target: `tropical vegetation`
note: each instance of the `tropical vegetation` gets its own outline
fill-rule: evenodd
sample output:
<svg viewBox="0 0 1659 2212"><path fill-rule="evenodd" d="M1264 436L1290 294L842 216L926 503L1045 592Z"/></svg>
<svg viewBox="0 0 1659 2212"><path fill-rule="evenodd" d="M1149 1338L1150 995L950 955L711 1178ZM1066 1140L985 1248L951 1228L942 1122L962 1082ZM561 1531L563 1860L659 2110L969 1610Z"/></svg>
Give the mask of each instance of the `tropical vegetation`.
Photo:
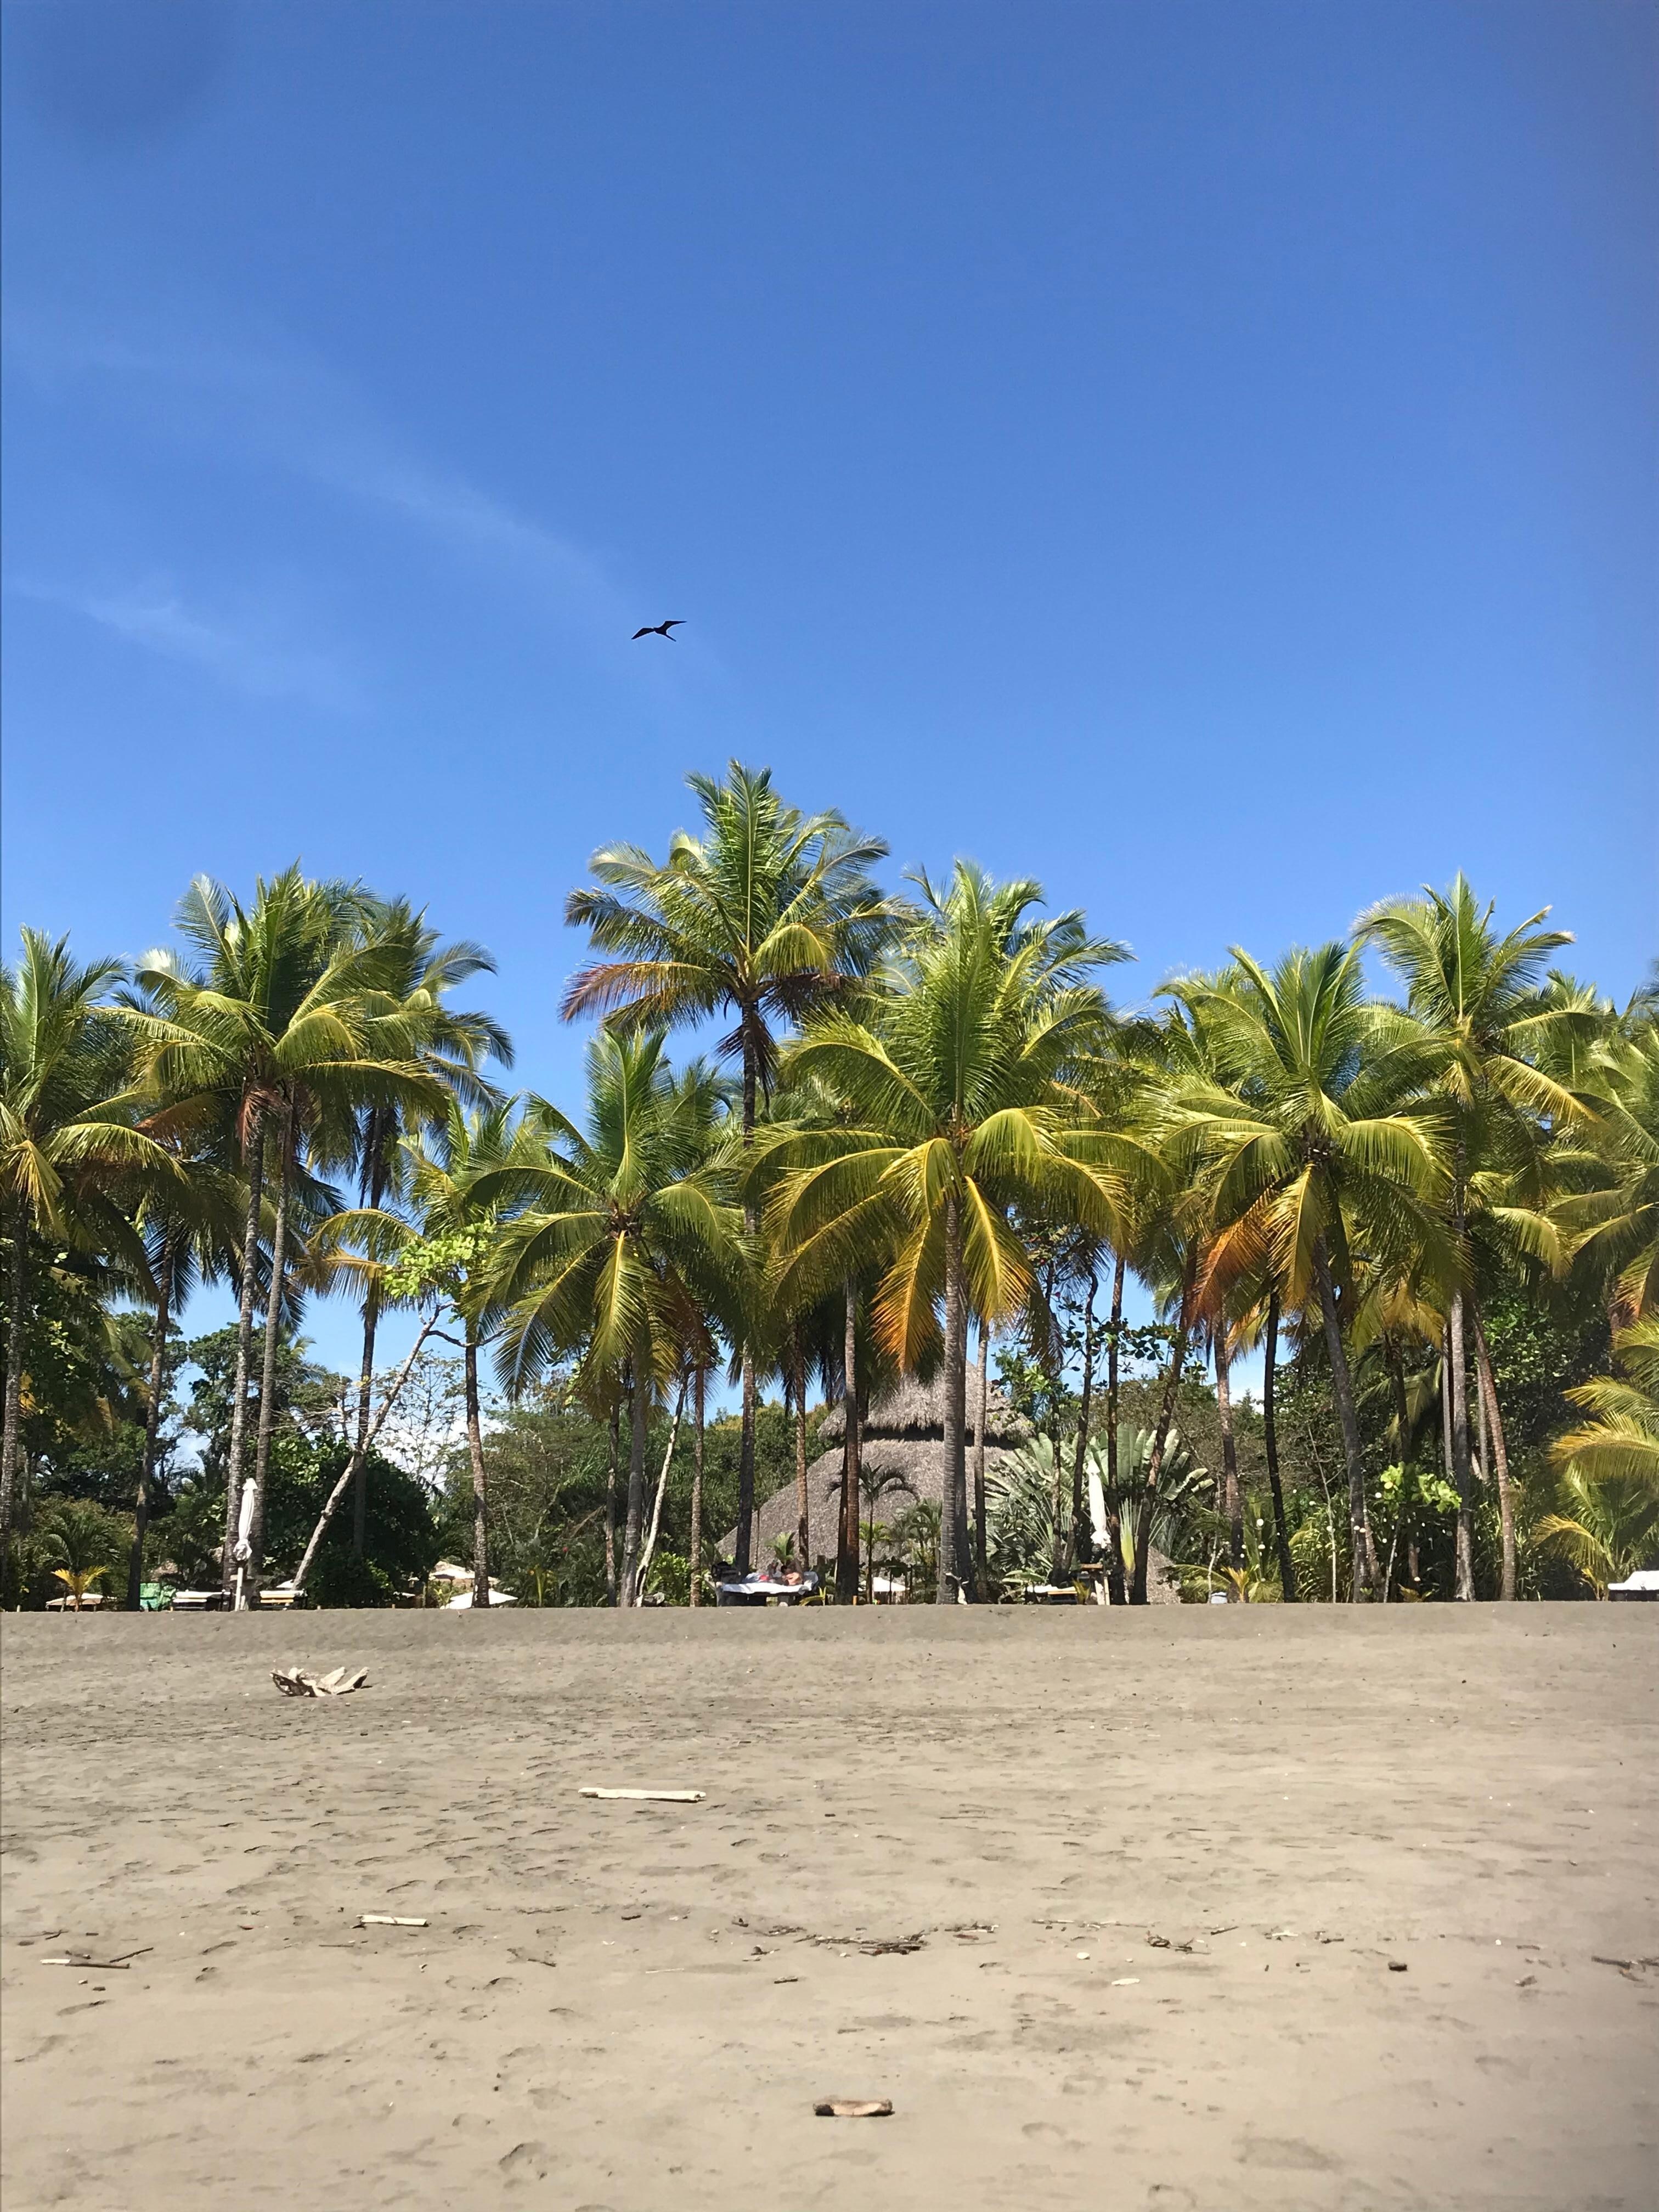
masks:
<svg viewBox="0 0 1659 2212"><path fill-rule="evenodd" d="M1617 1006L1555 964L1571 941L1541 910L1504 928L1465 880L1370 907L1344 941L1226 957L1125 1009L1103 988L1127 947L969 862L884 886L883 841L785 802L767 770L690 779L697 818L659 860L629 843L604 848L567 908L592 945L562 998L566 1018L592 1025L578 1101L511 1090L512 1043L488 1010L460 1002L493 963L405 900L289 867L241 896L204 878L186 890L168 944L131 962L89 961L30 929L0 978L0 1285L5 1341L0 1539L8 1605L157 1604L179 1586L254 1606L278 1585L322 1603L702 1604L716 1572L755 1566L758 1504L793 1486L799 1513L775 1547L847 1602L897 1589L956 1604L1079 1579L1131 1604L1160 1595L1285 1602L1595 1597L1659 1552L1659 991ZM916 1502L860 1462L872 1398L908 1377L939 1389L945 1412L943 1495ZM848 1407L833 1527L811 1524L806 1470L825 1405ZM326 1297L351 1300L362 1333L353 1374L324 1368L301 1331ZM1012 1457L972 1447L993 1374L1030 1436ZM187 1334L185 1317L221 1284L234 1304L229 1325ZM684 1029L708 1056L672 1057Z"/></svg>

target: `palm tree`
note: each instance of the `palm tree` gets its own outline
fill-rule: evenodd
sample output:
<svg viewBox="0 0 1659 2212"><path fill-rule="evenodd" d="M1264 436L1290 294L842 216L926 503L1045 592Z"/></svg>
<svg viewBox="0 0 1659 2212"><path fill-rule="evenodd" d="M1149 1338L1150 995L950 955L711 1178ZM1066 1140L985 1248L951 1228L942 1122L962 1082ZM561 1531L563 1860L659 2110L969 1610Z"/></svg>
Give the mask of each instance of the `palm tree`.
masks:
<svg viewBox="0 0 1659 2212"><path fill-rule="evenodd" d="M31 1271L44 1248L67 1248L97 1256L117 1255L142 1275L143 1245L120 1200L177 1174L165 1146L137 1126L138 1114L130 1090L128 1039L114 1011L100 1000L121 971L112 960L79 964L70 956L67 937L53 941L25 927L17 966L0 968L0 1231L9 1248L6 1280L7 1330L3 1443L0 1446L0 1551L9 1538L19 1451L21 1401L31 1311Z"/></svg>
<svg viewBox="0 0 1659 2212"><path fill-rule="evenodd" d="M399 1217L383 1217L383 1234L402 1234L407 1241L383 1278L383 1296L404 1303L441 1296L459 1327L469 1464L473 1480L473 1608L489 1611L489 1477L484 1462L484 1425L477 1358L500 1326L499 1279L505 1226L520 1194L517 1172L529 1172L543 1152L536 1115L519 1115L507 1098L468 1109L452 1097L442 1121L403 1139L407 1207L419 1228L412 1237ZM377 1228L367 1212L346 1227L371 1242Z"/></svg>
<svg viewBox="0 0 1659 2212"><path fill-rule="evenodd" d="M787 1056L791 1079L813 1077L850 1105L849 1125L781 1132L763 1165L774 1182L767 1216L780 1295L811 1294L878 1264L882 1271L874 1316L877 1339L906 1373L944 1361L945 1473L938 1597L943 1604L971 1589L964 1446L968 1309L995 1326L1024 1307L1032 1285L1030 1262L1007 1216L1017 1202L1041 1218L1067 1218L1106 1237L1119 1224L1118 1138L1095 1123L1070 1078L1105 1033L1106 1006L1090 977L1124 948L1090 938L1075 912L1041 922L1030 917L1042 894L1030 881L997 886L969 863L958 862L948 890L918 877L927 908L861 1012L821 1017Z"/></svg>
<svg viewBox="0 0 1659 2212"><path fill-rule="evenodd" d="M494 960L483 948L467 940L444 943L407 901L394 899L376 910L373 926L387 954L391 994L420 1025L419 1057L447 1091L469 1106L493 1103L496 1095L478 1072L490 1056L505 1068L513 1065L513 1044L502 1026L484 1013L457 1010L448 1004L449 994L477 974L495 972ZM376 1212L402 1188L404 1156L400 1146L407 1119L396 1096L360 1107L352 1133L360 1206ZM362 1285L362 1345L356 1413L352 1549L361 1559L365 1543L369 1464L368 1443L376 1340L384 1294L382 1277L372 1260L355 1263Z"/></svg>
<svg viewBox="0 0 1659 2212"><path fill-rule="evenodd" d="M1533 1532L1541 1543L1568 1559L1602 1596L1608 1583L1638 1568L1659 1563L1659 1317L1650 1316L1632 1325L1614 1341L1614 1358L1628 1379L1601 1378L1572 1389L1567 1395L1594 1418L1556 1442L1552 1455L1562 1474L1562 1512L1542 1517Z"/></svg>
<svg viewBox="0 0 1659 2212"><path fill-rule="evenodd" d="M245 1165L247 1194L240 1245L238 1354L228 1462L223 1580L230 1587L246 1440L255 1288L269 1153L273 1158L275 1192L246 1590L256 1603L262 1550L264 1491L276 1405L275 1370L286 1281L291 1200L307 1140L323 1160L348 1153L356 1113L375 1103L432 1112L442 1105L444 1088L418 1055L430 1027L426 1008L404 1006L395 993L402 971L401 948L376 929L377 904L355 886L308 881L297 866L258 885L253 905L245 909L222 885L198 877L179 907L175 925L202 964L197 967L167 949L150 953L137 969L145 1003L121 1010L140 1039L149 1084L176 1115L216 1110L234 1133Z"/></svg>
<svg viewBox="0 0 1659 2212"><path fill-rule="evenodd" d="M1173 1089L1167 1106L1173 1147L1179 1157L1184 1139L1205 1171L1209 1215L1218 1233L1236 1232L1240 1250L1229 1263L1242 1268L1255 1254L1265 1255L1284 1304L1299 1308L1316 1302L1327 1346L1346 1465L1355 1599L1374 1595L1377 1582L1352 1377L1344 1340L1344 1297L1351 1298L1351 1239L1446 1257L1435 1209L1446 1183L1442 1140L1431 1110L1413 1103L1435 1060L1413 1021L1365 1002L1358 952L1333 943L1314 951L1294 949L1269 973L1236 947L1232 970L1180 986L1182 999L1206 1025L1219 1082L1191 1074Z"/></svg>
<svg viewBox="0 0 1659 2212"><path fill-rule="evenodd" d="M1461 872L1444 894L1425 886L1422 898L1384 902L1359 917L1355 934L1376 945L1406 987L1407 1008L1441 1048L1436 1086L1450 1103L1455 1121L1449 1203L1453 1236L1464 1247L1476 1176L1501 1149L1532 1148L1542 1123L1578 1121L1581 1110L1572 1093L1536 1064L1540 1041L1564 1014L1543 989L1548 956L1572 940L1569 933L1540 928L1549 909L1540 910L1500 939L1492 925L1492 904L1481 908ZM1469 1273L1466 1250L1463 1267L1451 1285L1446 1318L1454 1467L1460 1502L1457 1538L1457 1596L1473 1599L1473 1513L1464 1307ZM1516 1585L1515 1532L1505 1454L1499 1444L1500 1503L1503 1522L1502 1598L1514 1599ZM1496 1392L1482 1335L1477 1334L1482 1395L1495 1408Z"/></svg>
<svg viewBox="0 0 1659 2212"><path fill-rule="evenodd" d="M1573 1243L1575 1269L1605 1285L1617 1326L1659 1314L1659 1023L1649 1018L1625 1034L1612 1027L1591 1053L1576 1088L1597 1120L1587 1139L1604 1167L1603 1187L1563 1198L1556 1210Z"/></svg>
<svg viewBox="0 0 1659 2212"><path fill-rule="evenodd" d="M725 1105L720 1081L699 1061L676 1076L667 1065L663 1033L622 1037L602 1030L587 1048L587 1109L582 1127L538 1100L533 1126L540 1153L528 1143L481 1188L521 1199L526 1209L501 1238L495 1294L507 1311L501 1364L512 1388L563 1355L578 1352L577 1389L627 1389L631 1417L629 1468L618 1600L635 1604L643 1511L645 1445L653 1395L687 1368L706 1372L708 1313L735 1327L745 1291L743 1239L729 1194L730 1174L718 1148Z"/></svg>
<svg viewBox="0 0 1659 2212"><path fill-rule="evenodd" d="M571 894L566 921L588 929L599 957L573 976L562 1004L566 1019L598 1012L618 1029L647 1033L729 1013L737 1018L718 1050L740 1063L743 1142L752 1143L761 1095L770 1091L777 1067L778 1031L840 1002L873 967L890 939L896 910L867 873L887 853L885 843L853 831L837 811L804 816L777 796L769 770L750 770L732 761L722 782L702 775L687 778L706 824L702 837L678 830L661 865L636 846L620 844L596 852L590 865L597 883ZM753 1507L756 1368L749 1328L742 1332L742 1413L737 1569L748 1570Z"/></svg>

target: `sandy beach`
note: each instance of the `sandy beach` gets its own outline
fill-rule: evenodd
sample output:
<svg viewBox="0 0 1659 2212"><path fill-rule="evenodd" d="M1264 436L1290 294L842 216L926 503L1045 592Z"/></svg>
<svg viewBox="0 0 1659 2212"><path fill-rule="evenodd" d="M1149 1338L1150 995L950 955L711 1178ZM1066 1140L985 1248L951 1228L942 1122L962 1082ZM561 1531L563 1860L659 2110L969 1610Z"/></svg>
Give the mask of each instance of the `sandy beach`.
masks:
<svg viewBox="0 0 1659 2212"><path fill-rule="evenodd" d="M7 2210L201 2205L668 2207L1607 2208L1659 2203L1659 1825L1655 1811L1659 1614L1583 1607L1026 1613L322 1614L302 1619L9 1618L4 1624L3 2139ZM332 1704L280 1698L271 1666L367 1663L372 1687ZM592 1784L702 1790L697 1805L590 1801ZM815 2100L889 2097L891 2118L817 2119ZM357 1926L366 1912L423 1920L421 1928Z"/></svg>

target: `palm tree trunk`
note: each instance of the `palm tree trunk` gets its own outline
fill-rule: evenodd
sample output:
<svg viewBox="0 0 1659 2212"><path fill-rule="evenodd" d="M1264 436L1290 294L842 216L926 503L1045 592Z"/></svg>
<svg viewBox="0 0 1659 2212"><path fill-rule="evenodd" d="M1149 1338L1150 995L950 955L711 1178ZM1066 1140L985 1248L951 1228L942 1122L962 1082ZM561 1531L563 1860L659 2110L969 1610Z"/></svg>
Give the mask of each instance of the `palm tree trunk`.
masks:
<svg viewBox="0 0 1659 2212"><path fill-rule="evenodd" d="M175 1233L171 1228L165 1233L156 1278L157 1288L144 1440L135 1500L134 1536L129 1562L126 1609L136 1612L140 1609L143 1551L148 1523L150 1491L154 1478L166 1371L166 1351L169 1327L174 1264Z"/></svg>
<svg viewBox="0 0 1659 2212"><path fill-rule="evenodd" d="M617 1603L617 1456L621 1446L622 1408L620 1402L611 1408L611 1463L605 1471L605 1601L608 1606Z"/></svg>
<svg viewBox="0 0 1659 2212"><path fill-rule="evenodd" d="M1348 1476L1352 1571L1352 1601L1369 1600L1375 1593L1376 1569L1365 1494L1364 1465L1352 1384L1327 1249L1322 1234L1315 1243L1313 1260Z"/></svg>
<svg viewBox="0 0 1659 2212"><path fill-rule="evenodd" d="M1195 1241L1189 1249L1183 1273L1176 1336L1145 1481L1149 1507L1158 1486L1190 1336L1191 1307L1198 1261L1198 1248ZM1151 1510L1136 1546L1129 1602L1137 1605L1147 1604L1147 1581L1151 1547Z"/></svg>
<svg viewBox="0 0 1659 2212"><path fill-rule="evenodd" d="M377 1288L372 1278L365 1297L363 1313L363 1346L360 1377L356 1451L358 1468L353 1492L352 1557L360 1561L365 1556L367 1536L367 1507L368 1486L368 1438L380 1300ZM366 1139L372 1162L367 1197L371 1208L379 1209L385 1194L386 1168L381 1154L386 1133L381 1115L388 1109L371 1109Z"/></svg>
<svg viewBox="0 0 1659 2212"><path fill-rule="evenodd" d="M1455 1544L1455 1600L1467 1602L1475 1600L1473 1558L1474 1523L1473 1471L1469 1445L1468 1393L1462 1292L1457 1291L1452 1296L1447 1326L1449 1412L1454 1482L1458 1499Z"/></svg>
<svg viewBox="0 0 1659 2212"><path fill-rule="evenodd" d="M1409 1407L1402 1353L1399 1340L1391 1330L1383 1332L1382 1344L1395 1396L1396 1428L1400 1449L1401 1493L1394 1538L1390 1548L1390 1561L1398 1553L1401 1535L1405 1534L1407 1566L1415 1585L1414 1561L1415 1551L1410 1517L1414 1485ZM1392 1589L1392 1571L1383 1578L1382 1601L1387 1603Z"/></svg>
<svg viewBox="0 0 1659 2212"><path fill-rule="evenodd" d="M1089 1437L1095 1357L1095 1302L1098 1286L1096 1271L1092 1267L1088 1276L1079 1423L1073 1461L1072 1488L1072 1553L1074 1564L1091 1553L1091 1528L1085 1512L1085 1463Z"/></svg>
<svg viewBox="0 0 1659 2212"><path fill-rule="evenodd" d="M362 1560L365 1555L367 1534L368 1466L368 1437L371 1413L374 1354L378 1324L378 1297L373 1287L366 1294L363 1319L363 1337L359 1388L356 1445L353 1450L357 1467L353 1488L353 1527L351 1550L354 1559Z"/></svg>
<svg viewBox="0 0 1659 2212"><path fill-rule="evenodd" d="M1471 1299L1471 1312L1476 1350L1480 1386L1490 1429L1492 1461L1498 1492L1502 1538L1502 1577L1500 1601L1513 1601L1516 1595L1516 1547L1513 1493L1510 1482L1505 1437L1487 1340L1478 1303Z"/></svg>
<svg viewBox="0 0 1659 2212"><path fill-rule="evenodd" d="M283 1285L288 1265L288 1189L289 1155L294 1148L294 1106L290 1100L276 1141L276 1221L270 1237L270 1295L265 1303L264 1363L259 1383L259 1431L253 1446L253 1519L248 1528L249 1560L242 1585L243 1603L256 1607L259 1601L259 1577L264 1564L265 1519L265 1477L270 1467L270 1437L276 1421L276 1350L283 1331Z"/></svg>
<svg viewBox="0 0 1659 2212"><path fill-rule="evenodd" d="M1121 1606L1127 1601L1116 1497L1119 1476L1120 1362L1126 1262L1122 1253L1115 1255L1109 1338L1106 1431L1108 1547L1107 1572L1109 1602Z"/></svg>
<svg viewBox="0 0 1659 2212"><path fill-rule="evenodd" d="M695 1377L695 1414L694 1465L690 1512L689 1604L695 1607L702 1605L702 1489L704 1468L705 1409L706 1370L699 1364Z"/></svg>
<svg viewBox="0 0 1659 2212"><path fill-rule="evenodd" d="M936 1602L955 1603L958 1592L968 1595L972 1579L967 1539L967 1503L964 1439L966 1370L966 1303L963 1291L961 1220L958 1201L954 1194L946 1197L945 1219L945 1271L944 1372L944 1466L939 1571L937 1579Z"/></svg>
<svg viewBox="0 0 1659 2212"><path fill-rule="evenodd" d="M797 1330L793 1349L793 1382L795 1404L795 1449L798 1516L796 1534L798 1563L804 1574L810 1567L810 1500L807 1468L807 1418L805 1399L806 1376L804 1346Z"/></svg>
<svg viewBox="0 0 1659 2212"><path fill-rule="evenodd" d="M1224 1501L1229 1525L1229 1554L1231 1565L1237 1570L1243 1565L1243 1501L1236 1440L1233 1428L1231 1397L1231 1359L1225 1317L1218 1319L1212 1334L1212 1351L1216 1377L1217 1401L1221 1430L1224 1476Z"/></svg>
<svg viewBox="0 0 1659 2212"><path fill-rule="evenodd" d="M1294 1567L1290 1549L1277 1445L1276 1417L1276 1372L1279 1313L1278 1291L1274 1290L1269 1295L1267 1328L1263 1398L1264 1446L1271 1492L1283 1602L1297 1602L1298 1597Z"/></svg>
<svg viewBox="0 0 1659 2212"><path fill-rule="evenodd" d="M984 1602L988 1589L988 1523L986 1480L986 1432L988 1403L988 1328L983 1321L980 1324L974 1478L974 1547L978 1598Z"/></svg>
<svg viewBox="0 0 1659 2212"><path fill-rule="evenodd" d="M649 1392L645 1364L637 1356L630 1364L630 1443L628 1486L618 1597L620 1605L629 1607L636 1602L635 1576L641 1546L644 1474L649 1409Z"/></svg>
<svg viewBox="0 0 1659 2212"><path fill-rule="evenodd" d="M21 1430L21 1391L25 1358L25 1317L27 1288L26 1224L20 1208L13 1216L10 1225L12 1240L8 1285L9 1307L3 1442L0 1445L0 1567L4 1564L4 1547L9 1540Z"/></svg>
<svg viewBox="0 0 1659 2212"><path fill-rule="evenodd" d="M843 1471L837 1547L836 1582L837 1597L848 1603L856 1598L859 1571L859 1539L858 1510L861 1471L860 1407L857 1375L857 1295L855 1285L849 1279L845 1285L844 1374L845 1377Z"/></svg>
<svg viewBox="0 0 1659 2212"><path fill-rule="evenodd" d="M234 1588L236 1569L234 1555L239 1512L246 1430L254 1292L254 1265L258 1237L263 1176L264 1107L257 1098L250 1109L245 1146L248 1185L241 1255L237 1350L227 1463L225 1536L222 1564L222 1587L227 1596Z"/></svg>
<svg viewBox="0 0 1659 2212"><path fill-rule="evenodd" d="M755 1505L755 1447L757 1400L757 1381L752 1353L745 1344L743 1358L741 1383L741 1416L738 1515L735 1569L739 1580L750 1572L753 1559L753 1528Z"/></svg>
<svg viewBox="0 0 1659 2212"><path fill-rule="evenodd" d="M751 1566L755 1481L757 1385L753 1354L746 1328L741 1368L741 1414L737 1537L735 1570L738 1580L748 1575ZM745 1007L741 1022L743 1078L743 1144L745 1149L753 1146L757 1114L757 1062L752 1012ZM751 1240L757 1232L759 1219L753 1204L746 1200L744 1210L744 1235Z"/></svg>
<svg viewBox="0 0 1659 2212"><path fill-rule="evenodd" d="M472 1322L467 1322L464 1352L465 1418L474 1499L474 1566L473 1608L489 1610L489 1589L486 1513L487 1477L483 1449L477 1361L477 1346Z"/></svg>

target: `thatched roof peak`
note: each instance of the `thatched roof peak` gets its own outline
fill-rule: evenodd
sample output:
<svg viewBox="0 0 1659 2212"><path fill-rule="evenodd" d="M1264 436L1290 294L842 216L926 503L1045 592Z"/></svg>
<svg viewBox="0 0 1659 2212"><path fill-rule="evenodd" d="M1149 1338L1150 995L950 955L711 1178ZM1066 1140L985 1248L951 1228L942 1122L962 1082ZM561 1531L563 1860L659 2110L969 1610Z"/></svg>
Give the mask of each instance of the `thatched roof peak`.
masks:
<svg viewBox="0 0 1659 2212"><path fill-rule="evenodd" d="M913 1377L906 1377L893 1389L883 1394L868 1409L861 1433L866 1439L943 1440L945 1389L942 1376L926 1385ZM988 1445L1012 1449L1030 1439L1030 1425L1013 1410L1003 1393L993 1382L988 1388L986 1429ZM840 1446L845 1439L845 1404L838 1404L828 1412L818 1431L820 1444ZM966 1414L967 1441L975 1443L978 1409L977 1376L970 1370L968 1381Z"/></svg>

